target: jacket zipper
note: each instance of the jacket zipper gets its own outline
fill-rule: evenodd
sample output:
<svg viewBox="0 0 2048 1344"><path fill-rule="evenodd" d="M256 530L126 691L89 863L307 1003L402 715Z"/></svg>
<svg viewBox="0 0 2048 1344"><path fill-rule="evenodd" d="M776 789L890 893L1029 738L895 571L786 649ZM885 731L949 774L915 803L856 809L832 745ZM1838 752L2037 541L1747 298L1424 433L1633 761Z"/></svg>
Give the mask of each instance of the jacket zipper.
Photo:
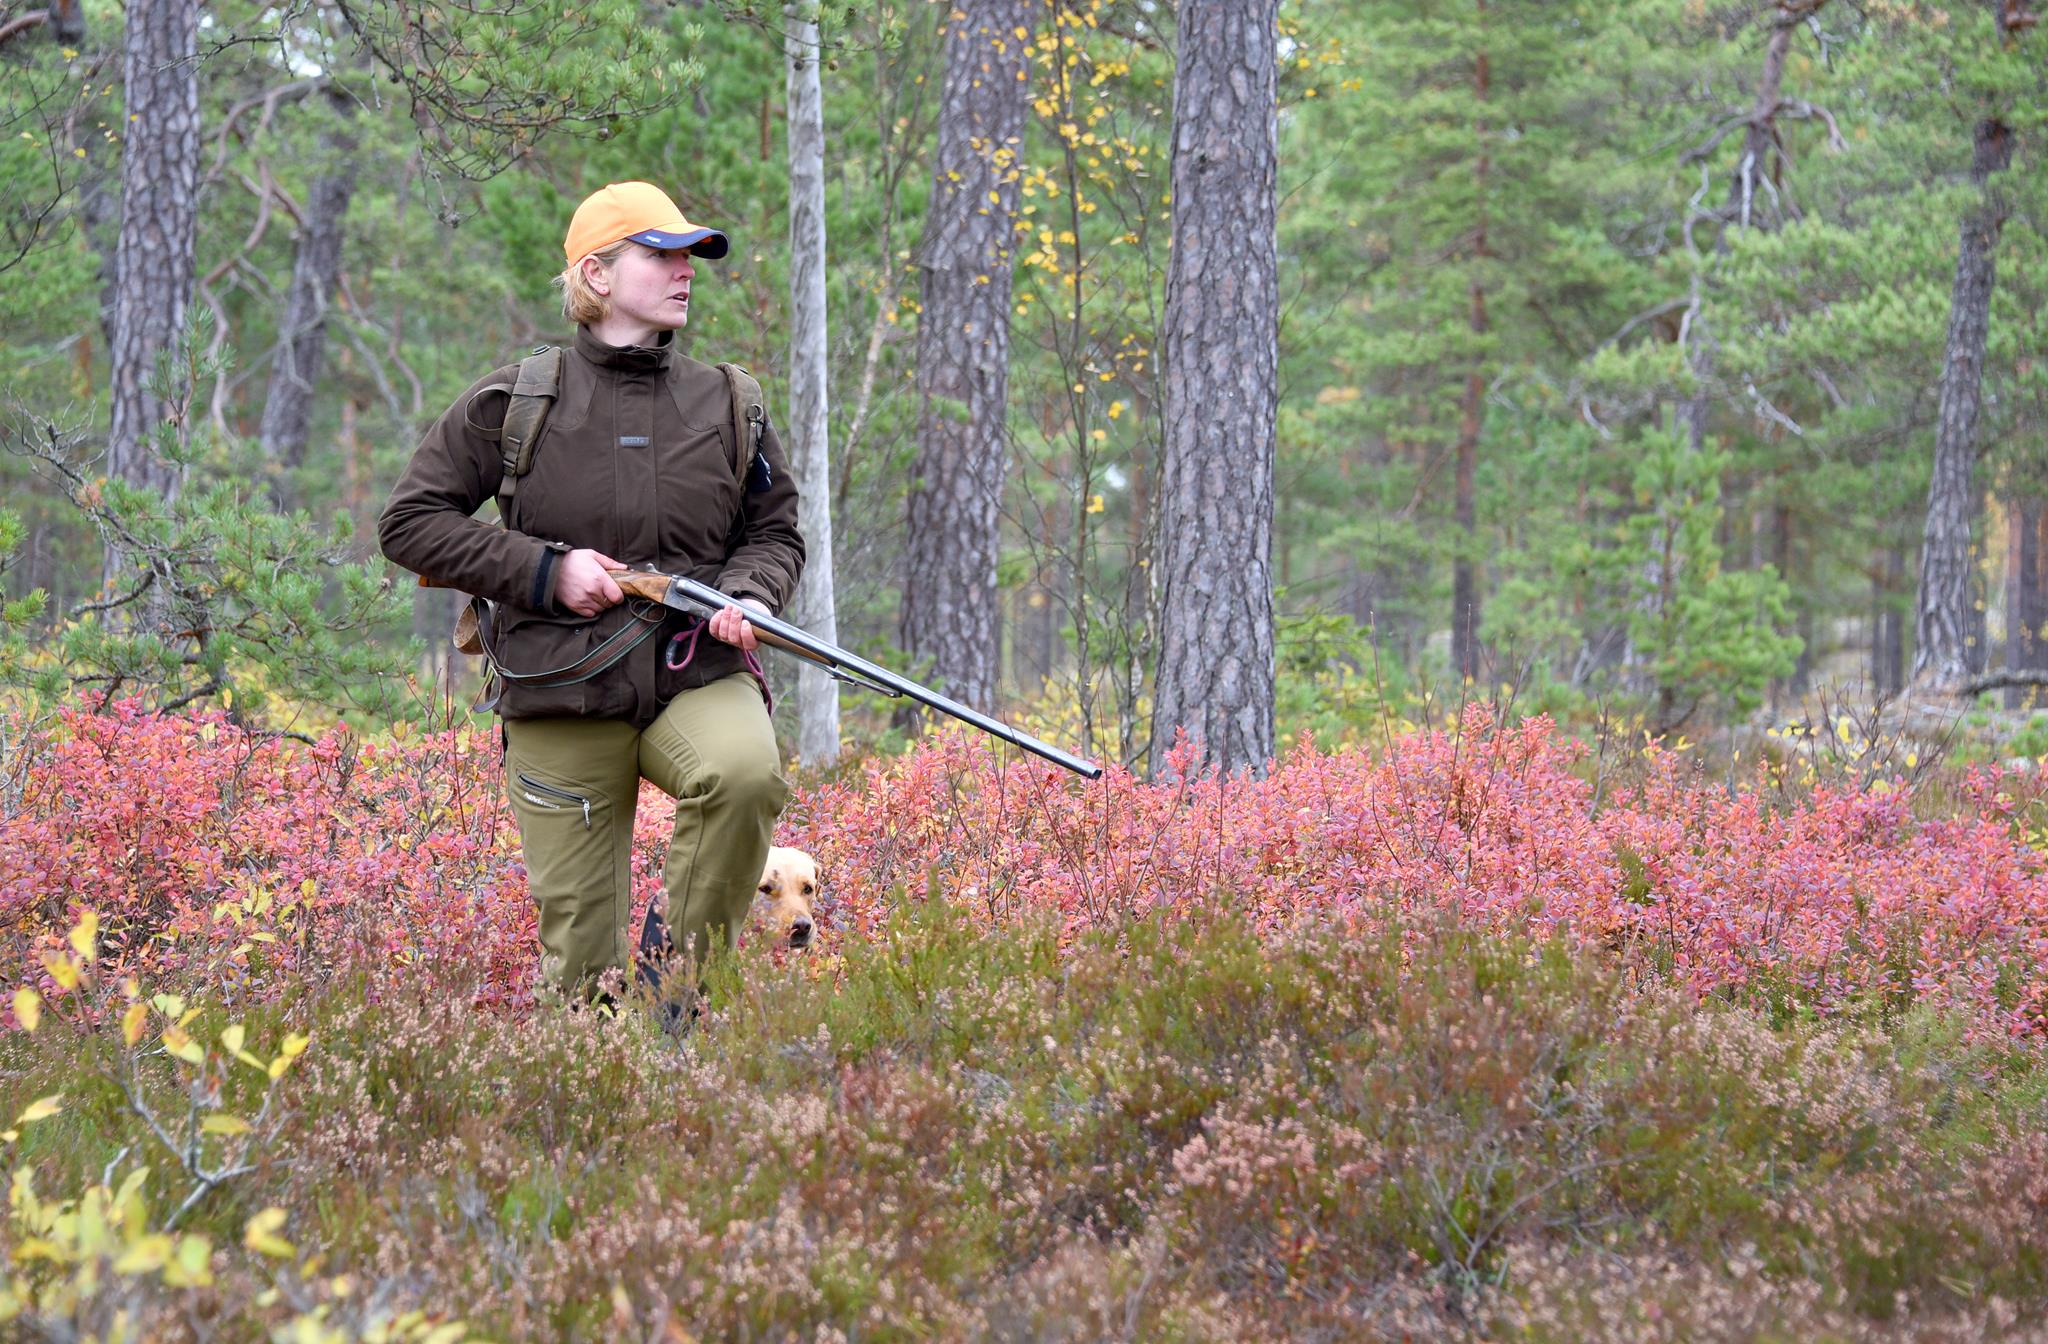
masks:
<svg viewBox="0 0 2048 1344"><path fill-rule="evenodd" d="M582 796L537 780L524 772L518 772L516 777L528 801L543 808L558 809L566 804L580 808L586 830L592 829L591 800Z"/></svg>

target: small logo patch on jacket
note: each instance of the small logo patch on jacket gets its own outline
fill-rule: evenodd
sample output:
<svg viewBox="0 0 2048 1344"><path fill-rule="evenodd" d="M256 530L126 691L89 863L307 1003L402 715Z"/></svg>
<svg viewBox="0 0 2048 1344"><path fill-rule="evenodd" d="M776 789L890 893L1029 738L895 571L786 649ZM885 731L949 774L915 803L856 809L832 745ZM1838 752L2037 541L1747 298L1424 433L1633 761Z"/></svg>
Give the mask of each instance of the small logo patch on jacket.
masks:
<svg viewBox="0 0 2048 1344"><path fill-rule="evenodd" d="M644 448L650 446L651 440L648 436L621 436L618 442L621 447L634 448Z"/></svg>

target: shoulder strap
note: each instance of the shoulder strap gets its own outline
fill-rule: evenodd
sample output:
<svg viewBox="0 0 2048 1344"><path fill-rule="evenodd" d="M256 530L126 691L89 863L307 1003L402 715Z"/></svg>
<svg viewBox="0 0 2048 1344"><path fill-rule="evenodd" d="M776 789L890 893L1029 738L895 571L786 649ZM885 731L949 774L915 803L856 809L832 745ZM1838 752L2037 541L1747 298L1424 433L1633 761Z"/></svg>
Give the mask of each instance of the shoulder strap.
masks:
<svg viewBox="0 0 2048 1344"><path fill-rule="evenodd" d="M750 494L767 489L769 468L762 450L762 439L768 423L765 405L760 384L746 369L736 363L722 362L717 366L725 376L730 393L735 447L734 473L740 485L740 506L735 512L728 534L726 548L728 556L738 549L744 539Z"/></svg>
<svg viewBox="0 0 2048 1344"><path fill-rule="evenodd" d="M732 417L735 433L735 473L745 486L745 477L751 462L761 454L762 437L767 424L767 415L760 384L745 368L735 363L724 362L717 365L727 380L732 406Z"/></svg>
<svg viewBox="0 0 2048 1344"><path fill-rule="evenodd" d="M559 393L562 350L555 346L541 346L520 362L517 379L511 390L500 443L503 471L499 493L500 514L505 517L520 480L531 468L535 447L544 429L547 416Z"/></svg>

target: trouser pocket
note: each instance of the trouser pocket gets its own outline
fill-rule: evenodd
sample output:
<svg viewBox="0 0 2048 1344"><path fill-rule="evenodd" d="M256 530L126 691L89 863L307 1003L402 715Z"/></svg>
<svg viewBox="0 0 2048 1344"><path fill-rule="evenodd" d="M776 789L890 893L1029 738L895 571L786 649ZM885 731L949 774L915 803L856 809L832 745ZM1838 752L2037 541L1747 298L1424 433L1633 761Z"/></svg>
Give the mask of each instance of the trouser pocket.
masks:
<svg viewBox="0 0 2048 1344"><path fill-rule="evenodd" d="M580 813L584 830L591 830L593 805L591 798L545 782L524 771L516 771L515 776L516 787L529 805L545 810L568 810Z"/></svg>

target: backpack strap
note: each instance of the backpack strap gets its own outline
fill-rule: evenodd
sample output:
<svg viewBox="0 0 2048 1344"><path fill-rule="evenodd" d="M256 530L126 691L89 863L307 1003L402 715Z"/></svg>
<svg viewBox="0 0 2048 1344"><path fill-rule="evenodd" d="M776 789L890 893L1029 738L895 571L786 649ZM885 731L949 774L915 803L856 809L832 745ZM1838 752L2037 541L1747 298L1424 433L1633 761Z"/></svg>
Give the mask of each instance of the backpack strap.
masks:
<svg viewBox="0 0 2048 1344"><path fill-rule="evenodd" d="M561 347L543 345L521 361L510 395L500 440L502 475L498 498L501 517L509 526L510 508L520 479L531 469L535 449L545 427L547 416L559 394L562 353Z"/></svg>
<svg viewBox="0 0 2048 1344"><path fill-rule="evenodd" d="M726 552L729 557L743 542L750 496L767 490L772 482L772 471L762 447L768 419L760 384L746 369L736 363L724 362L716 365L725 376L730 393L735 440L734 472L741 486L740 508L736 512L727 536Z"/></svg>
<svg viewBox="0 0 2048 1344"><path fill-rule="evenodd" d="M735 431L735 473L748 493L756 493L767 488L766 478L757 486L754 479L757 474L765 478L768 474L767 462L762 452L762 442L768 420L760 384L746 369L735 363L725 362L717 365L727 380L732 406L732 419Z"/></svg>

